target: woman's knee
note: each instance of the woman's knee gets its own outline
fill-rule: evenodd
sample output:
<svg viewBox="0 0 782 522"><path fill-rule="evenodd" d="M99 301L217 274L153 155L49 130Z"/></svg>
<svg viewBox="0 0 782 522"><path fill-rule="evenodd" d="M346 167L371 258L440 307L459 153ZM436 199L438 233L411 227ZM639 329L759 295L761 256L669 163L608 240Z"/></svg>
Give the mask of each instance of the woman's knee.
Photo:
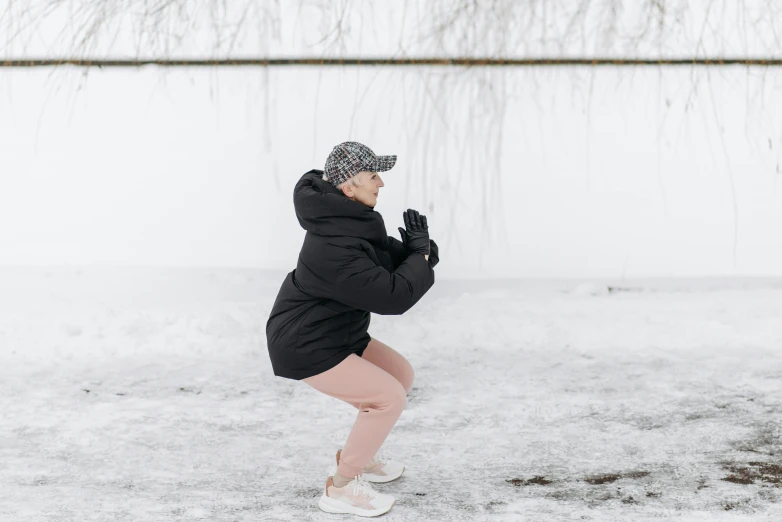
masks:
<svg viewBox="0 0 782 522"><path fill-rule="evenodd" d="M395 410L400 413L404 410L407 403L407 391L401 383L395 381L388 393L387 401L389 409Z"/></svg>
<svg viewBox="0 0 782 522"><path fill-rule="evenodd" d="M405 390L408 395L412 387L415 377L415 373L412 367L410 365L407 381L404 385Z"/></svg>

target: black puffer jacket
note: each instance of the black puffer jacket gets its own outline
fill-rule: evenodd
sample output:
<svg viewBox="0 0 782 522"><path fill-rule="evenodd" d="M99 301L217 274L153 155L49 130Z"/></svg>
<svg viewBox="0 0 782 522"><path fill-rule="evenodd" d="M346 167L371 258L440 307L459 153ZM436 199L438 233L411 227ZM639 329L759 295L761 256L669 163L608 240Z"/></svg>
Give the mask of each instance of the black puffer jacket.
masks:
<svg viewBox="0 0 782 522"><path fill-rule="evenodd" d="M299 223L307 231L299 256L296 269L288 273L279 291L266 325L267 346L275 376L299 380L318 374L337 365L353 352L361 356L370 340L367 330L370 323L370 312L385 315L399 315L412 308L433 285L435 280L434 272L423 254L408 255L401 241L387 234L382 216L372 208L348 198L335 187L322 179L323 171L314 169L303 175L294 188L293 201Z"/></svg>

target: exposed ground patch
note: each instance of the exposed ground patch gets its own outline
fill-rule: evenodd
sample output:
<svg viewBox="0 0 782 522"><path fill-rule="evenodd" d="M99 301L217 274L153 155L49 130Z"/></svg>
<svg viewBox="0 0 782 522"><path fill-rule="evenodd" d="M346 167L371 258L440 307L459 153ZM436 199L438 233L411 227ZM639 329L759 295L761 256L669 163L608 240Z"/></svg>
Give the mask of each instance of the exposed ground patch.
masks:
<svg viewBox="0 0 782 522"><path fill-rule="evenodd" d="M782 488L782 466L778 464L758 461L752 461L745 464L731 463L724 464L722 468L730 472L730 475L722 478L722 480L739 484L755 484L756 481L765 482L776 486Z"/></svg>
<svg viewBox="0 0 782 522"><path fill-rule="evenodd" d="M623 478L636 479L644 477L651 473L647 471L634 471L636 472L620 473L614 473L592 476L584 479L585 482L595 485L610 483Z"/></svg>
<svg viewBox="0 0 782 522"><path fill-rule="evenodd" d="M547 485L553 482L542 476L535 476L529 479L521 479L517 478L513 479L507 479L505 480L515 486L519 486L534 485L534 484L541 485Z"/></svg>

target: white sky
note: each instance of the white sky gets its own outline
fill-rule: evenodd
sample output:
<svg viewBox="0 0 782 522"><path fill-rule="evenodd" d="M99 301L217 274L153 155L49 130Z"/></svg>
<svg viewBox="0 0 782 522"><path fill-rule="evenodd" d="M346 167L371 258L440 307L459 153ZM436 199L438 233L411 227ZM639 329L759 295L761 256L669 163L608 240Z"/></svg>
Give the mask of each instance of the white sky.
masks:
<svg viewBox="0 0 782 522"><path fill-rule="evenodd" d="M293 212L291 193L295 182L307 169L321 168L333 145L351 138L366 143L378 154L398 154L398 164L386 176L378 207L392 236L402 224L401 211L412 206L426 213L443 262L437 269L448 277L617 277L685 275L779 275L782 264L782 213L779 163L782 132L778 69L704 68L628 69L524 69L340 68L289 67L269 69L91 69L85 79L81 69L0 69L0 242L0 264L118 264L251 267L292 270L303 235ZM390 13L387 26L374 34L389 41L393 35ZM369 52L374 48L364 39L361 49ZM43 32L31 42L47 42Z"/></svg>

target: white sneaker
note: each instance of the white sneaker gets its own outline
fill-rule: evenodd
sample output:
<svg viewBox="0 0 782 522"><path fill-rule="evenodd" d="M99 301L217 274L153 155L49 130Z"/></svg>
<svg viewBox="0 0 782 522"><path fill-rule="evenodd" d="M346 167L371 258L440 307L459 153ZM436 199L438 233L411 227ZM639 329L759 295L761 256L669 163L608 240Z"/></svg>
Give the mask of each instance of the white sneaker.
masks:
<svg viewBox="0 0 782 522"><path fill-rule="evenodd" d="M370 463L363 468L362 475L368 482L379 483L389 482L400 477L405 469L405 465L381 457L379 451ZM339 449L336 454L337 466L339 463L342 449Z"/></svg>
<svg viewBox="0 0 782 522"><path fill-rule="evenodd" d="M342 514L347 513L365 517L372 517L384 514L390 510L396 501L393 496L376 492L362 476L358 475L342 488L337 488L333 482L333 476L329 476L327 480L324 494L318 502L318 507L323 511L330 513Z"/></svg>

